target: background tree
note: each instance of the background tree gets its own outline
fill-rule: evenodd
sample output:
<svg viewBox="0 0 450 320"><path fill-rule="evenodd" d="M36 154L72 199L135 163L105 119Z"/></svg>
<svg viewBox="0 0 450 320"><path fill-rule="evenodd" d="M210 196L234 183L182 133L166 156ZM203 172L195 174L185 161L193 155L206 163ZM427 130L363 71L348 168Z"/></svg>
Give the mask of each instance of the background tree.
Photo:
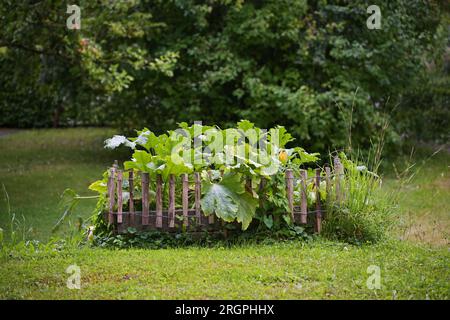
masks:
<svg viewBox="0 0 450 320"><path fill-rule="evenodd" d="M176 122L199 120L224 126L246 117L262 128L283 123L307 147L317 151L348 144L350 127L353 144L365 147L382 125L382 115L400 104L415 102L404 97L421 83L429 63L434 63L445 46L447 29L442 28L444 4L438 1L413 1L399 0L380 3L382 21L380 30L370 30L365 26L368 15L366 1L333 0L329 1L285 0L212 0L204 1L184 0L135 0L126 2L112 1L80 1L82 25L80 32L65 29L66 4L58 1L3 1L0 7L3 28L0 32L0 67L2 71L0 125L47 126L51 124L112 124L128 129L146 125L157 131L174 126ZM398 133L410 128L407 119L397 116L396 123L387 134L391 142L399 142Z"/></svg>

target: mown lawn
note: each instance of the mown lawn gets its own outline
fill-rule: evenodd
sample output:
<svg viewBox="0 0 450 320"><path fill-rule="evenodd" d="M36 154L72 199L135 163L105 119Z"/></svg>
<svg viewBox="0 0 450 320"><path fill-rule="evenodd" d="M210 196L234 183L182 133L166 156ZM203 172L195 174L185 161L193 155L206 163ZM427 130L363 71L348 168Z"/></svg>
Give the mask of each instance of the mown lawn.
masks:
<svg viewBox="0 0 450 320"><path fill-rule="evenodd" d="M91 182L100 178L107 165L111 165L115 158L122 157L124 152L114 152L103 149L103 141L114 134L114 130L90 128L87 129L31 130L0 137L0 227L7 230L11 221L11 215L15 214L16 220L20 221L20 226L28 231L29 238L43 240L48 240L51 235L50 231L52 227L63 212L58 206L61 193L67 188L71 188L83 195L90 195L88 187ZM95 205L95 200L81 202L73 216L88 217ZM7 195L12 210L8 210Z"/></svg>
<svg viewBox="0 0 450 320"><path fill-rule="evenodd" d="M430 159L412 182L406 184L399 206L401 224L393 233L392 240L376 245L355 246L319 239L309 243L291 242L274 245L251 245L228 248L187 248L152 250L112 250L96 248L66 248L59 251L48 249L37 252L28 252L19 248L0 256L0 298L5 299L162 299L347 299L448 299L450 295L450 254L448 249L449 203L449 154L443 153ZM89 194L86 190L89 183L98 178L105 167L115 158L122 158L125 154L102 150L102 141L115 132L107 129L71 129L58 130L27 131L0 138L0 187L3 183L10 199L11 213L25 217L25 225L34 227L29 237L45 241L51 237L50 230L61 213L57 206L59 195L65 188L70 187L83 194ZM66 268L74 263L81 268L81 290L71 290L66 287ZM380 267L381 289L371 290L365 285L368 278L367 268L372 265ZM8 231L10 216L2 190L0 205L0 227ZM79 206L77 214L87 218L95 203L89 202ZM384 181L386 191L394 192L399 189L398 182L391 178Z"/></svg>
<svg viewBox="0 0 450 320"><path fill-rule="evenodd" d="M374 246L357 247L319 241L311 244L294 243L264 246L249 246L230 248L192 248L153 250L112 250L87 248L59 253L32 254L26 257L19 255L2 261L0 277L0 297L6 299L208 299L442 299L449 299L449 255L447 249L429 249L398 242ZM81 269L81 290L71 290L66 287L66 267L76 263ZM380 266L381 290L369 290L366 283L369 276L366 269L372 265Z"/></svg>

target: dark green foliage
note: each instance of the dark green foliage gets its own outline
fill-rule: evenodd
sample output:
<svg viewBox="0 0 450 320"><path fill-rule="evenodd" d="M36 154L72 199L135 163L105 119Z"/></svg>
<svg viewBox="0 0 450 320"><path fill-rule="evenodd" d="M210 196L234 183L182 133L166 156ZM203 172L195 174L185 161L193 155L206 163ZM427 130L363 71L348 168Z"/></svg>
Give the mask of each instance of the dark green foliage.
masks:
<svg viewBox="0 0 450 320"><path fill-rule="evenodd" d="M443 37L436 36L441 20L441 5L439 1L400 0L379 2L382 14L382 30L369 30L366 26L368 3L361 0L308 1L298 0L235 1L231 0L188 1L168 0L148 1L80 1L82 28L79 32L65 29L65 4L52 1L43 1L33 4L3 1L0 10L4 27L0 34L0 59L2 73L0 109L0 125L21 126L43 126L63 124L113 124L127 129L146 126L155 131L174 126L176 122L197 120L227 126L242 118L252 120L258 127L268 128L276 124L283 124L300 140L301 144L313 150L325 150L331 146L335 148L348 143L350 112L353 144L367 147L370 143L370 137L381 128L381 113L387 112L418 84L424 71L425 62L431 62L436 58L434 53L444 46ZM400 118L405 122L387 135L391 143L399 140L397 134L409 128L409 119ZM439 103L440 92L431 91L429 99ZM424 108L419 101L411 101L420 108Z"/></svg>
<svg viewBox="0 0 450 320"><path fill-rule="evenodd" d="M297 226L288 226L286 225L281 228L270 231L266 229L258 228L254 228L245 232L237 230L230 232L226 235L222 232L218 233L211 233L205 232L196 234L188 233L170 233L157 231L139 232L132 228L128 228L126 233L118 235L106 234L94 237L93 242L94 246L113 248L134 248L161 249L179 247L193 246L206 247L226 247L239 245L260 244L269 244L278 243L284 241L298 240L307 241L312 240L314 237L307 233L304 228Z"/></svg>

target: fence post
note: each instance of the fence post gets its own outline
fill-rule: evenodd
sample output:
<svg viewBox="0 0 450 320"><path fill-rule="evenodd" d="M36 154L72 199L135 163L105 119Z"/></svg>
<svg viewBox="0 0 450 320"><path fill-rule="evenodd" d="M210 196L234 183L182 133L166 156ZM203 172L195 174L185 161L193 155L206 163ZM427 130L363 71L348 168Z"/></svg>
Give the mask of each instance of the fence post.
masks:
<svg viewBox="0 0 450 320"><path fill-rule="evenodd" d="M117 223L120 224L124 221L122 221L123 205L122 184L123 180L123 174L122 170L118 170L117 173L117 190L118 208L117 219Z"/></svg>
<svg viewBox="0 0 450 320"><path fill-rule="evenodd" d="M321 209L320 184L321 182L321 169L319 168L317 169L316 170L316 183L315 181L316 187L316 221L315 230L319 235L321 231L322 214Z"/></svg>
<svg viewBox="0 0 450 320"><path fill-rule="evenodd" d="M163 185L162 177L159 173L156 177L156 227L158 228L162 228L162 183Z"/></svg>
<svg viewBox="0 0 450 320"><path fill-rule="evenodd" d="M292 222L295 223L294 210L293 192L294 182L294 178L292 169L287 169L285 173L286 181L286 188L289 211L289 212Z"/></svg>
<svg viewBox="0 0 450 320"><path fill-rule="evenodd" d="M113 213L115 202L115 170L114 166L110 169L107 186L108 190L109 204L108 220L108 224L113 224L114 222L114 218Z"/></svg>
<svg viewBox="0 0 450 320"><path fill-rule="evenodd" d="M149 173L142 173L142 225L148 225L149 223Z"/></svg>
<svg viewBox="0 0 450 320"><path fill-rule="evenodd" d="M134 202L134 172L132 168L129 172L129 217L130 224L134 226L135 222Z"/></svg>
<svg viewBox="0 0 450 320"><path fill-rule="evenodd" d="M201 225L201 206L200 202L201 196L201 185L200 174L199 172L195 172L194 174L195 184L195 192L194 197L195 195L195 210L197 221L197 225Z"/></svg>
<svg viewBox="0 0 450 320"><path fill-rule="evenodd" d="M307 223L307 192L306 188L307 184L307 171L303 169L301 171L300 169L301 183L301 210L300 221L303 225Z"/></svg>
<svg viewBox="0 0 450 320"><path fill-rule="evenodd" d="M209 215L208 218L208 223L210 224L214 224L215 220L214 213L213 213ZM211 170L208 170L208 175L211 180L212 176Z"/></svg>
<svg viewBox="0 0 450 320"><path fill-rule="evenodd" d="M184 225L187 227L189 225L188 212L189 203L188 202L188 195L189 185L188 174L184 174L182 177L182 205L183 209Z"/></svg>
<svg viewBox="0 0 450 320"><path fill-rule="evenodd" d="M168 210L169 222L169 228L174 228L175 226L175 177L172 173L169 177L169 206Z"/></svg>

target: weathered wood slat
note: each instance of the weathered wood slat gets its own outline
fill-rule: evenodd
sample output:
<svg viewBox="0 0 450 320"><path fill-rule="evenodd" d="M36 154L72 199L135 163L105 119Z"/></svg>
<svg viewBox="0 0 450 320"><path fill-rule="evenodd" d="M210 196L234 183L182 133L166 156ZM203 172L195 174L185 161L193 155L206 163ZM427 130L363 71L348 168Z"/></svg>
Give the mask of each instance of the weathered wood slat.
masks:
<svg viewBox="0 0 450 320"><path fill-rule="evenodd" d="M118 170L117 173L117 196L118 202L117 204L118 206L117 223L120 224L122 223L123 201L122 185L123 181L123 174L122 170Z"/></svg>
<svg viewBox="0 0 450 320"><path fill-rule="evenodd" d="M182 205L183 209L184 225L187 227L189 224L188 216L189 198L188 191L189 193L189 183L188 174L184 174L182 177Z"/></svg>
<svg viewBox="0 0 450 320"><path fill-rule="evenodd" d="M148 225L149 223L149 174L147 173L142 173L142 224L144 225Z"/></svg>
<svg viewBox="0 0 450 320"><path fill-rule="evenodd" d="M107 186L108 190L109 206L108 223L113 225L114 221L114 217L113 215L114 211L115 199L115 173L116 169L114 167L110 169L110 171Z"/></svg>
<svg viewBox="0 0 450 320"><path fill-rule="evenodd" d="M307 171L302 169L301 171L300 169L301 185L301 206L300 223L305 224L307 223L307 191L306 189L307 185L306 180L307 182Z"/></svg>
<svg viewBox="0 0 450 320"><path fill-rule="evenodd" d="M293 194L294 188L294 175L292 170L291 169L287 169L285 173L286 182L286 186L287 198L289 210L289 214L293 222L295 222L294 211L294 192Z"/></svg>
<svg viewBox="0 0 450 320"><path fill-rule="evenodd" d="M316 169L316 179L315 183L316 187L316 217L315 230L319 235L321 232L321 225L322 221L321 204L320 189L321 177L321 169Z"/></svg>
<svg viewBox="0 0 450 320"><path fill-rule="evenodd" d="M214 224L215 222L215 218L214 214L210 214L208 217L208 223L210 224ZM208 173L210 180L212 176L211 170L208 170Z"/></svg>
<svg viewBox="0 0 450 320"><path fill-rule="evenodd" d="M158 228L162 228L162 212L163 210L162 205L163 207L162 192L163 184L162 177L159 173L156 177L156 227Z"/></svg>
<svg viewBox="0 0 450 320"><path fill-rule="evenodd" d="M201 183L200 174L199 172L195 172L194 174L195 190L194 199L195 197L195 208L197 224L200 225L201 225L201 206L200 202L201 196Z"/></svg>
<svg viewBox="0 0 450 320"><path fill-rule="evenodd" d="M168 208L169 214L169 227L174 229L175 225L175 176L170 174L169 179L169 210Z"/></svg>
<svg viewBox="0 0 450 320"><path fill-rule="evenodd" d="M128 177L129 185L129 204L130 220L133 225L135 223L134 204L134 172L135 171L131 170L129 172L129 179Z"/></svg>

